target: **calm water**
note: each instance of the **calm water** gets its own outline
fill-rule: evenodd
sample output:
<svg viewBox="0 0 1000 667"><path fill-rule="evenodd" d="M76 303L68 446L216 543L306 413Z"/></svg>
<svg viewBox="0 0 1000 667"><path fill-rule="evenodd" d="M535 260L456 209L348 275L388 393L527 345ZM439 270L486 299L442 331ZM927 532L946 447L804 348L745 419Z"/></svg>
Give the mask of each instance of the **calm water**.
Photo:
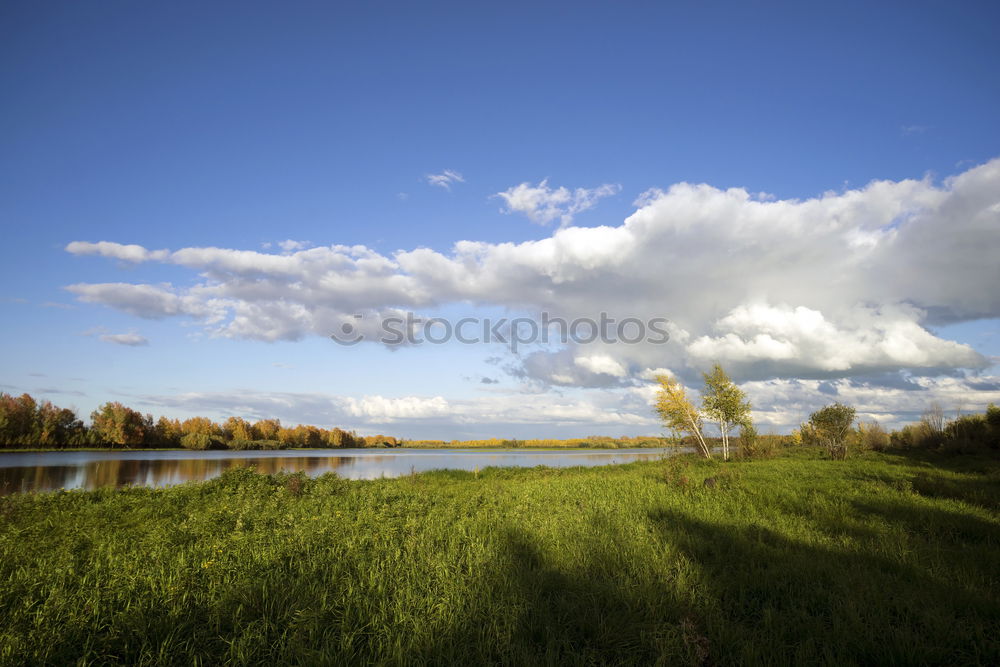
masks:
<svg viewBox="0 0 1000 667"><path fill-rule="evenodd" d="M48 491L60 489L91 489L108 486L142 485L159 487L210 479L233 467L253 466L261 473L305 471L310 477L332 472L349 479L368 479L397 476L434 469L457 469L470 471L487 467L530 467L542 465L554 467L595 466L654 459L677 453L675 449L560 450L351 449L335 450L260 451L210 451L204 452L180 451L0 453L0 495L24 491Z"/></svg>

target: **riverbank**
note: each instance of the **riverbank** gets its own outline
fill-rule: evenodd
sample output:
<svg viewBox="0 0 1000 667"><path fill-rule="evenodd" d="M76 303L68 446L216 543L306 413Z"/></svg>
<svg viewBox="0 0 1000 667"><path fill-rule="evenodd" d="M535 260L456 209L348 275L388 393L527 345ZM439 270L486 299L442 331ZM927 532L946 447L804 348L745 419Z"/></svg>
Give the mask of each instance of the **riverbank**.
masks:
<svg viewBox="0 0 1000 667"><path fill-rule="evenodd" d="M79 451L9 453L0 457L0 495L16 493L132 486L166 487L192 481L207 481L235 468L252 467L258 472L271 474L303 472L313 478L330 472L346 479L392 478L438 469L474 471L489 467L561 467L594 466L662 458L679 454L690 449L500 449L412 449L404 448L376 449L349 449L241 450L99 451L95 452Z"/></svg>
<svg viewBox="0 0 1000 667"><path fill-rule="evenodd" d="M849 461L828 461L815 450L798 450L770 460L723 464L687 458L587 469L488 469L475 472L432 472L391 480L358 481L233 471L214 481L169 488L17 495L0 498L0 601L5 621L0 630L0 660L8 664L98 662L404 663L556 662L807 663L996 663L1000 658L1000 465L991 459L921 453L864 455Z"/></svg>
<svg viewBox="0 0 1000 667"><path fill-rule="evenodd" d="M322 450L334 452L346 449L368 449L372 450L395 449L528 449L536 450L563 449L654 449L675 446L675 442L668 438L650 437L622 438L588 437L590 438L515 440L511 439L461 440L399 440L398 444L342 447L307 447L288 445L272 442L243 441L237 448L226 446L221 440L218 445L202 449L172 447L0 447L0 453L63 452L70 451L105 452L178 451L304 451ZM784 436L761 436L779 438Z"/></svg>

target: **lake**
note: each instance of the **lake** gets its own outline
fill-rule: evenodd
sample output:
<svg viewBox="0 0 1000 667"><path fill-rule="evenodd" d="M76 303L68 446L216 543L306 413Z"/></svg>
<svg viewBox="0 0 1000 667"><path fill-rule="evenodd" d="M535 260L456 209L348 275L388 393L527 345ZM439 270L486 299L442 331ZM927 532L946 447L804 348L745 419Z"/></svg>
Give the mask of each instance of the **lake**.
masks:
<svg viewBox="0 0 1000 667"><path fill-rule="evenodd" d="M662 458L688 449L615 449L531 450L509 449L470 450L452 449L373 449L253 451L100 451L10 452L0 453L0 495L18 492L66 489L90 489L131 485L160 487L215 478L230 468L250 466L263 473L303 471L312 477L331 472L348 479L370 479L398 476L435 469L454 469L471 471L488 467L527 467L542 466L559 467L607 465Z"/></svg>

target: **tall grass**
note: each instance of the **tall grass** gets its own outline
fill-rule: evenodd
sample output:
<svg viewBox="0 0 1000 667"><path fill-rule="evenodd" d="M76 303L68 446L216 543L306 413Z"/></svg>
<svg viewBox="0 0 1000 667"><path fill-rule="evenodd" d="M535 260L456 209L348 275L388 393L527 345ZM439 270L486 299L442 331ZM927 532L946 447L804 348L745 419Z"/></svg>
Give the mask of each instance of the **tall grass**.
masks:
<svg viewBox="0 0 1000 667"><path fill-rule="evenodd" d="M796 449L767 460L722 464L683 457L605 468L507 469L419 474L393 480L359 481L233 471L212 482L155 490L143 488L12 496L0 499L0 660L5 664L358 664L363 663L678 664L997 664L1000 660L1000 467L994 459L923 452L862 454L850 461L828 461L814 449Z"/></svg>

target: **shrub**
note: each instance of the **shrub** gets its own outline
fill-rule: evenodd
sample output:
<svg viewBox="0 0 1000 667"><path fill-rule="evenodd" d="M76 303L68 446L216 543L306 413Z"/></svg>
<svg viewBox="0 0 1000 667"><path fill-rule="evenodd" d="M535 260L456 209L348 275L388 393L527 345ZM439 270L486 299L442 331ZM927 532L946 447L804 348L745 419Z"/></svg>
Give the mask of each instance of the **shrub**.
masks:
<svg viewBox="0 0 1000 667"><path fill-rule="evenodd" d="M994 428L1000 428L1000 408L992 403L987 407L985 416L987 423Z"/></svg>
<svg viewBox="0 0 1000 667"><path fill-rule="evenodd" d="M815 412L810 416L809 423L821 443L826 447L832 458L837 459L844 459L847 455L847 439L854 421L855 408L837 402Z"/></svg>
<svg viewBox="0 0 1000 667"><path fill-rule="evenodd" d="M769 458L775 455L779 446L784 443L785 438L774 435L760 435L752 424L746 424L741 429L738 442L739 446L739 457L746 459L760 459Z"/></svg>
<svg viewBox="0 0 1000 667"><path fill-rule="evenodd" d="M890 446L890 436L880 424L876 421L869 422L859 422L857 426L856 438L859 448L863 450L884 451Z"/></svg>
<svg viewBox="0 0 1000 667"><path fill-rule="evenodd" d="M226 443L228 448L235 451L256 450L274 450L285 449L287 445L277 440L251 440L235 438Z"/></svg>
<svg viewBox="0 0 1000 667"><path fill-rule="evenodd" d="M187 449L196 450L204 450L209 449L212 443L212 440L210 436L200 433L189 433L181 437L180 442L181 446Z"/></svg>
<svg viewBox="0 0 1000 667"><path fill-rule="evenodd" d="M265 450L278 450L286 448L284 444L277 440L259 440L255 442L258 449Z"/></svg>
<svg viewBox="0 0 1000 667"><path fill-rule="evenodd" d="M972 452L992 446L991 429L987 419L987 415L975 414L962 416L948 423L945 427L941 444L943 449L956 452Z"/></svg>
<svg viewBox="0 0 1000 667"><path fill-rule="evenodd" d="M302 495L308 483L308 479L304 472L300 471L288 475L285 479L285 487L291 495L297 497Z"/></svg>

